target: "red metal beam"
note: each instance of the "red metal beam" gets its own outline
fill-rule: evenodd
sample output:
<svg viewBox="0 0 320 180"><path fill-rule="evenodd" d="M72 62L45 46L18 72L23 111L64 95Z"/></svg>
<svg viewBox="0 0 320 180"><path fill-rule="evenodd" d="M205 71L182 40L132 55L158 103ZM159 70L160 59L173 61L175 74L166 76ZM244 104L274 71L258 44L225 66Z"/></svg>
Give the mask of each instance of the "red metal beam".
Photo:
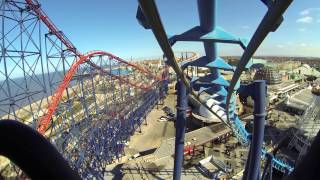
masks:
<svg viewBox="0 0 320 180"><path fill-rule="evenodd" d="M43 23L47 26L50 31L50 33L54 34L67 48L69 50L79 57L83 56L82 55L72 43L63 33L64 32L60 31L50 19L47 15L40 7L40 5L38 1L36 0L25 0L25 2L29 5L31 10L35 12L35 13ZM128 62L127 62L120 58L109 53L108 57L109 56L120 61L120 62L124 62L129 65L136 68L136 69L153 77L157 79L158 77L155 75L154 75L149 71L143 68ZM96 68L99 66L91 62L89 62L89 64Z"/></svg>
<svg viewBox="0 0 320 180"><path fill-rule="evenodd" d="M132 67L145 74L155 79L155 82L147 86L143 85L139 85L132 83L125 79L120 76L112 76L117 79L122 83L125 83L131 86L141 89L145 91L149 90L156 82L161 81L168 78L167 76L168 68L166 65L164 69L158 76L143 68L132 63L130 63L110 53L102 51L94 51L90 52L83 56L72 43L54 24L47 15L40 7L40 5L37 0L24 0L29 6L30 8L39 18L47 27L50 31L50 33L54 34L67 48L69 50L75 54L78 58L74 64L73 63L71 67L65 76L62 82L56 90L52 97L47 110L45 114L41 118L37 128L40 133L44 134L50 123L52 116L58 105L62 97L63 92L68 86L73 76L76 72L77 68L83 63L87 63L91 66L103 73L108 73L107 71L89 60L91 57L97 55L102 55L110 57L110 59L115 60L122 63ZM164 72L165 76L163 77Z"/></svg>
<svg viewBox="0 0 320 180"><path fill-rule="evenodd" d="M96 67L101 72L112 76L109 72L93 63L89 61L91 57L98 55L104 55L110 57L109 61L110 60L114 60L135 68L137 68L137 66L132 64L125 61L120 58L118 58L111 54L103 51L92 51L84 55L81 55L71 66L67 73L65 74L64 78L61 83L55 91L55 92L51 98L51 101L45 114L41 118L38 125L37 130L38 128L39 133L44 134L49 125L52 118L52 116L58 106L59 103L62 98L63 93L64 91L68 86L72 78L80 65L86 62L92 63L92 65ZM119 79L120 82L125 83L131 86L147 91L151 89L157 81L154 82L147 86L134 84L125 79L120 76L113 76L114 78ZM160 75L160 77L158 79L162 77Z"/></svg>

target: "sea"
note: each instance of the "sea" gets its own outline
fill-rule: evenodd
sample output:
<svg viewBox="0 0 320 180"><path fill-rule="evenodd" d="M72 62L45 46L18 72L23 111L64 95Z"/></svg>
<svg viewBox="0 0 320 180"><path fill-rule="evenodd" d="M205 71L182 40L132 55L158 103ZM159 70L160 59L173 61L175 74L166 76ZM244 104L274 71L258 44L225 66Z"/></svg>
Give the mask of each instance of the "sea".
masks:
<svg viewBox="0 0 320 180"><path fill-rule="evenodd" d="M29 104L45 98L53 94L55 90L62 81L64 76L62 71L58 72L54 72L29 76L26 78L23 77L0 81L0 117L13 111L10 108L10 104L14 106L15 110L17 110ZM122 69L118 70L118 69L111 70L111 74L116 75L127 75L131 73L131 70ZM77 82L77 78L73 78L69 84L69 86L74 86ZM87 75L82 78L89 78ZM8 84L10 89L8 89Z"/></svg>

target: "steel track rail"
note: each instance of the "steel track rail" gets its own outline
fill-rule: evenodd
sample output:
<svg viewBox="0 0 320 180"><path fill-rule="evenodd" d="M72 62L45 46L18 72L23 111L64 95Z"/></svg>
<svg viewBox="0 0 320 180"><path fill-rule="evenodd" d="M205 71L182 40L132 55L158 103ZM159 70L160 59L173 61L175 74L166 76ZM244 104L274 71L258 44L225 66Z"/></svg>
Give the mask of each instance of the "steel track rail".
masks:
<svg viewBox="0 0 320 180"><path fill-rule="evenodd" d="M168 40L167 35L164 28L154 0L139 0L139 3L142 10L146 18L148 18L148 22L152 28L152 30L161 48L165 55L168 60L168 64L171 65L174 70L178 76L183 82L187 88L190 94L195 97L197 101L199 101L201 105L205 106L206 108L223 122L230 128L231 128L231 126L219 116L216 112L212 111L210 107L208 107L206 103L202 100L201 99L192 88L189 81L186 77L179 65L174 55L174 53Z"/></svg>
<svg viewBox="0 0 320 180"><path fill-rule="evenodd" d="M168 60L168 64L171 65L178 76L186 86L192 96L193 96L205 107L216 116L229 127L234 130L230 122L229 111L230 102L231 98L234 93L236 85L240 78L240 76L249 60L265 38L269 32L274 31L279 25L279 21L282 22L282 15L288 7L291 4L292 0L279 0L268 3L269 10L268 11L259 25L253 37L250 41L242 56L239 64L235 72L228 90L227 101L227 121L224 121L217 113L213 112L211 108L197 95L190 85L190 83L179 66L173 54L173 51L169 42L167 35L163 26L154 0L138 0L141 9L155 36L161 48ZM289 165L277 159L273 158L272 162L274 167L279 170L286 173L290 173L292 169ZM264 150L262 150L263 157L267 152ZM244 137L247 139L249 137Z"/></svg>

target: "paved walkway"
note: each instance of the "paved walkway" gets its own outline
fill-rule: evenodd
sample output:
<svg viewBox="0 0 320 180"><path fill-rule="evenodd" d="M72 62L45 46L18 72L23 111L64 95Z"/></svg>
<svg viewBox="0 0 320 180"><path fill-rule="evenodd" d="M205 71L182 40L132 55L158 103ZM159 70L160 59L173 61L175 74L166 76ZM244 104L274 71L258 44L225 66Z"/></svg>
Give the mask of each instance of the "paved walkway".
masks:
<svg viewBox="0 0 320 180"><path fill-rule="evenodd" d="M148 114L146 119L147 125L145 125L145 123L141 126L142 130L142 132L137 132L131 137L129 142L129 146L125 148L125 152L127 156L133 155L137 152L143 151L145 150L159 147L163 139L167 139L175 136L175 133L174 122L171 121L161 122L158 121L160 117L165 115L164 110L163 112L162 107L165 105L159 105L157 110L157 106ZM176 96L173 94L169 94L165 99L165 100L164 104L174 110L175 108L175 100Z"/></svg>

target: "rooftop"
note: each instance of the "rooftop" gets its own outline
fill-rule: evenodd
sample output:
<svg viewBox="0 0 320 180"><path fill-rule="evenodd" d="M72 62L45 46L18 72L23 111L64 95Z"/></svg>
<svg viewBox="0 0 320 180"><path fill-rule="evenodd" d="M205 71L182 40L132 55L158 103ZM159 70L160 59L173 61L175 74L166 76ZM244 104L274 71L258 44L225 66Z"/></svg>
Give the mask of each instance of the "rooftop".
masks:
<svg viewBox="0 0 320 180"><path fill-rule="evenodd" d="M256 73L254 77L255 80L266 80L268 85L280 84L281 82L281 76L278 71L273 68L265 66L261 69L259 69Z"/></svg>

